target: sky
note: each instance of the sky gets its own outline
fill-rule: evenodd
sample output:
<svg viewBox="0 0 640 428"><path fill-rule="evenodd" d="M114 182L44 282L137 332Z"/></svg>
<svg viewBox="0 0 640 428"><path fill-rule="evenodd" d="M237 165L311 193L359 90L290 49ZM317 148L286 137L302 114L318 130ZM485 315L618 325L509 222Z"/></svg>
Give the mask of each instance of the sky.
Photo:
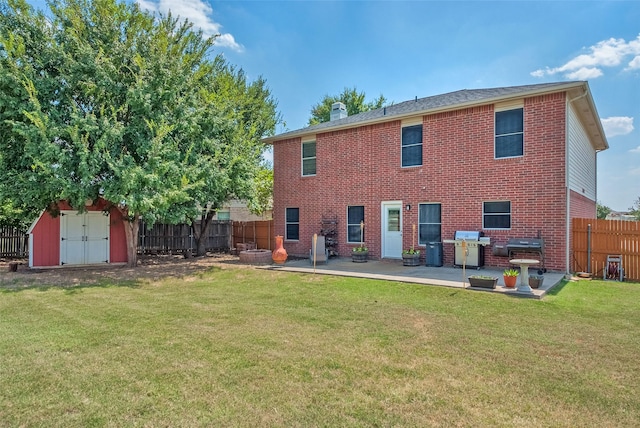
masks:
<svg viewBox="0 0 640 428"><path fill-rule="evenodd" d="M337 95L347 87L366 93L368 102L382 94L390 102L398 102L460 90L579 80L587 80L610 147L597 155L598 201L616 211L628 210L640 196L640 1L347 1L286 1L132 0L148 11L174 14L190 21L208 36L218 35L212 55L222 54L229 63L243 69L251 80L263 77L275 98L284 123L278 126L277 133L306 127L312 107L326 95ZM43 9L41 0L31 0L32 4Z"/></svg>

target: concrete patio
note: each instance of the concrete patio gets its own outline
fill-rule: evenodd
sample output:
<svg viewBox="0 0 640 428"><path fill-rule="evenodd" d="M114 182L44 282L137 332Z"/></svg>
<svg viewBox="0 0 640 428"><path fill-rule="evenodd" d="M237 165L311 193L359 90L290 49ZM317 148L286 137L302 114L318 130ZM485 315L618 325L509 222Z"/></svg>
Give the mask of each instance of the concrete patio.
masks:
<svg viewBox="0 0 640 428"><path fill-rule="evenodd" d="M521 297L541 299L552 289L561 282L565 275L560 272L545 272L542 286L529 292L524 292L505 287L502 275L503 269L486 268L476 269L466 269L464 273L462 268L450 267L428 267L424 265L413 267L403 266L402 260L385 259L381 260L370 260L365 263L353 263L350 258L331 258L327 264L317 264L314 268L309 259L287 260L284 265L269 265L261 268L268 269L317 274L357 277L393 281L459 288L465 288L470 290L500 293ZM498 277L496 289L488 289L469 286L468 277L472 275L478 275ZM531 274L536 273L536 268L530 268Z"/></svg>

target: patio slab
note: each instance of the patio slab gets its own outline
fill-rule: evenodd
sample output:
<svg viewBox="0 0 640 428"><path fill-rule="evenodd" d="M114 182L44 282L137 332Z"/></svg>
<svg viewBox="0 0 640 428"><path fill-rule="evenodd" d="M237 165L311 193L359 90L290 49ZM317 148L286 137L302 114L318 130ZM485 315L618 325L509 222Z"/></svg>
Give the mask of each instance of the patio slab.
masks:
<svg viewBox="0 0 640 428"><path fill-rule="evenodd" d="M523 292L505 287L502 275L503 269L486 268L474 269L465 269L453 267L403 266L402 260L385 259L381 260L370 260L365 263L353 263L350 258L339 257L341 258L331 258L327 264L317 264L314 269L309 259L288 260L282 265L267 265L260 268L304 273L356 277L392 281L461 288L477 291L500 293L521 297L540 299L561 282L565 275L560 272L545 272L542 287L528 292ZM470 286L467 278L472 275L482 275L498 277L496 289L487 289ZM532 268L531 273L536 272Z"/></svg>

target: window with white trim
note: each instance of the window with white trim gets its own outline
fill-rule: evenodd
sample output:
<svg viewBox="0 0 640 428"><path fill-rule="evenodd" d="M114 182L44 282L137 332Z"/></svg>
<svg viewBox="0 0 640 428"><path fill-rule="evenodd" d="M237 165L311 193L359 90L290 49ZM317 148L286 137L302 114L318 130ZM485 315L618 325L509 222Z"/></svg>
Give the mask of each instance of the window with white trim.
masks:
<svg viewBox="0 0 640 428"><path fill-rule="evenodd" d="M402 161L402 167L421 166L423 161L422 156L422 149L423 139L422 124L418 125L408 126L402 127L401 155Z"/></svg>
<svg viewBox="0 0 640 428"><path fill-rule="evenodd" d="M362 238L361 235L361 222L364 222L364 206L348 206L347 220L347 237L348 235L347 242L350 243L357 243L364 242L364 229L362 229Z"/></svg>
<svg viewBox="0 0 640 428"><path fill-rule="evenodd" d="M419 206L418 220L419 230L419 245L426 245L431 242L442 242L441 231L441 203L421 203Z"/></svg>
<svg viewBox="0 0 640 428"><path fill-rule="evenodd" d="M302 142L302 175L307 176L316 175L316 141Z"/></svg>
<svg viewBox="0 0 640 428"><path fill-rule="evenodd" d="M285 225L286 229L285 240L299 240L299 208L286 208L286 220Z"/></svg>
<svg viewBox="0 0 640 428"><path fill-rule="evenodd" d="M494 148L495 158L502 158L523 156L523 108L514 109L495 112L495 141Z"/></svg>
<svg viewBox="0 0 640 428"><path fill-rule="evenodd" d="M490 201L488 202L483 202L483 229L511 229L511 205L510 201Z"/></svg>

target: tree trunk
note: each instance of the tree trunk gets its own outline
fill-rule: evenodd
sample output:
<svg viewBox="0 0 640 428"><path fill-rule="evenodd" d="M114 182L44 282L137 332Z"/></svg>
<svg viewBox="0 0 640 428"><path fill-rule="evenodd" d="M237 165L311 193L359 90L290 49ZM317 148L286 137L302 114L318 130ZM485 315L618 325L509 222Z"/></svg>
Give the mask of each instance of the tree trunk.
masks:
<svg viewBox="0 0 640 428"><path fill-rule="evenodd" d="M209 210L201 216L199 225L193 218L192 221L192 227L194 231L194 238L196 242L196 246L197 256L204 256L206 253L206 238L208 234L208 229L211 222L216 212L215 210Z"/></svg>
<svg viewBox="0 0 640 428"><path fill-rule="evenodd" d="M139 216L133 216L133 219L129 219L128 212L120 210L123 215L125 234L127 246L127 266L132 267L137 267L137 250L139 230Z"/></svg>
<svg viewBox="0 0 640 428"><path fill-rule="evenodd" d="M204 239L200 239L196 241L196 256L201 257L199 256L204 256L206 253L206 240Z"/></svg>

